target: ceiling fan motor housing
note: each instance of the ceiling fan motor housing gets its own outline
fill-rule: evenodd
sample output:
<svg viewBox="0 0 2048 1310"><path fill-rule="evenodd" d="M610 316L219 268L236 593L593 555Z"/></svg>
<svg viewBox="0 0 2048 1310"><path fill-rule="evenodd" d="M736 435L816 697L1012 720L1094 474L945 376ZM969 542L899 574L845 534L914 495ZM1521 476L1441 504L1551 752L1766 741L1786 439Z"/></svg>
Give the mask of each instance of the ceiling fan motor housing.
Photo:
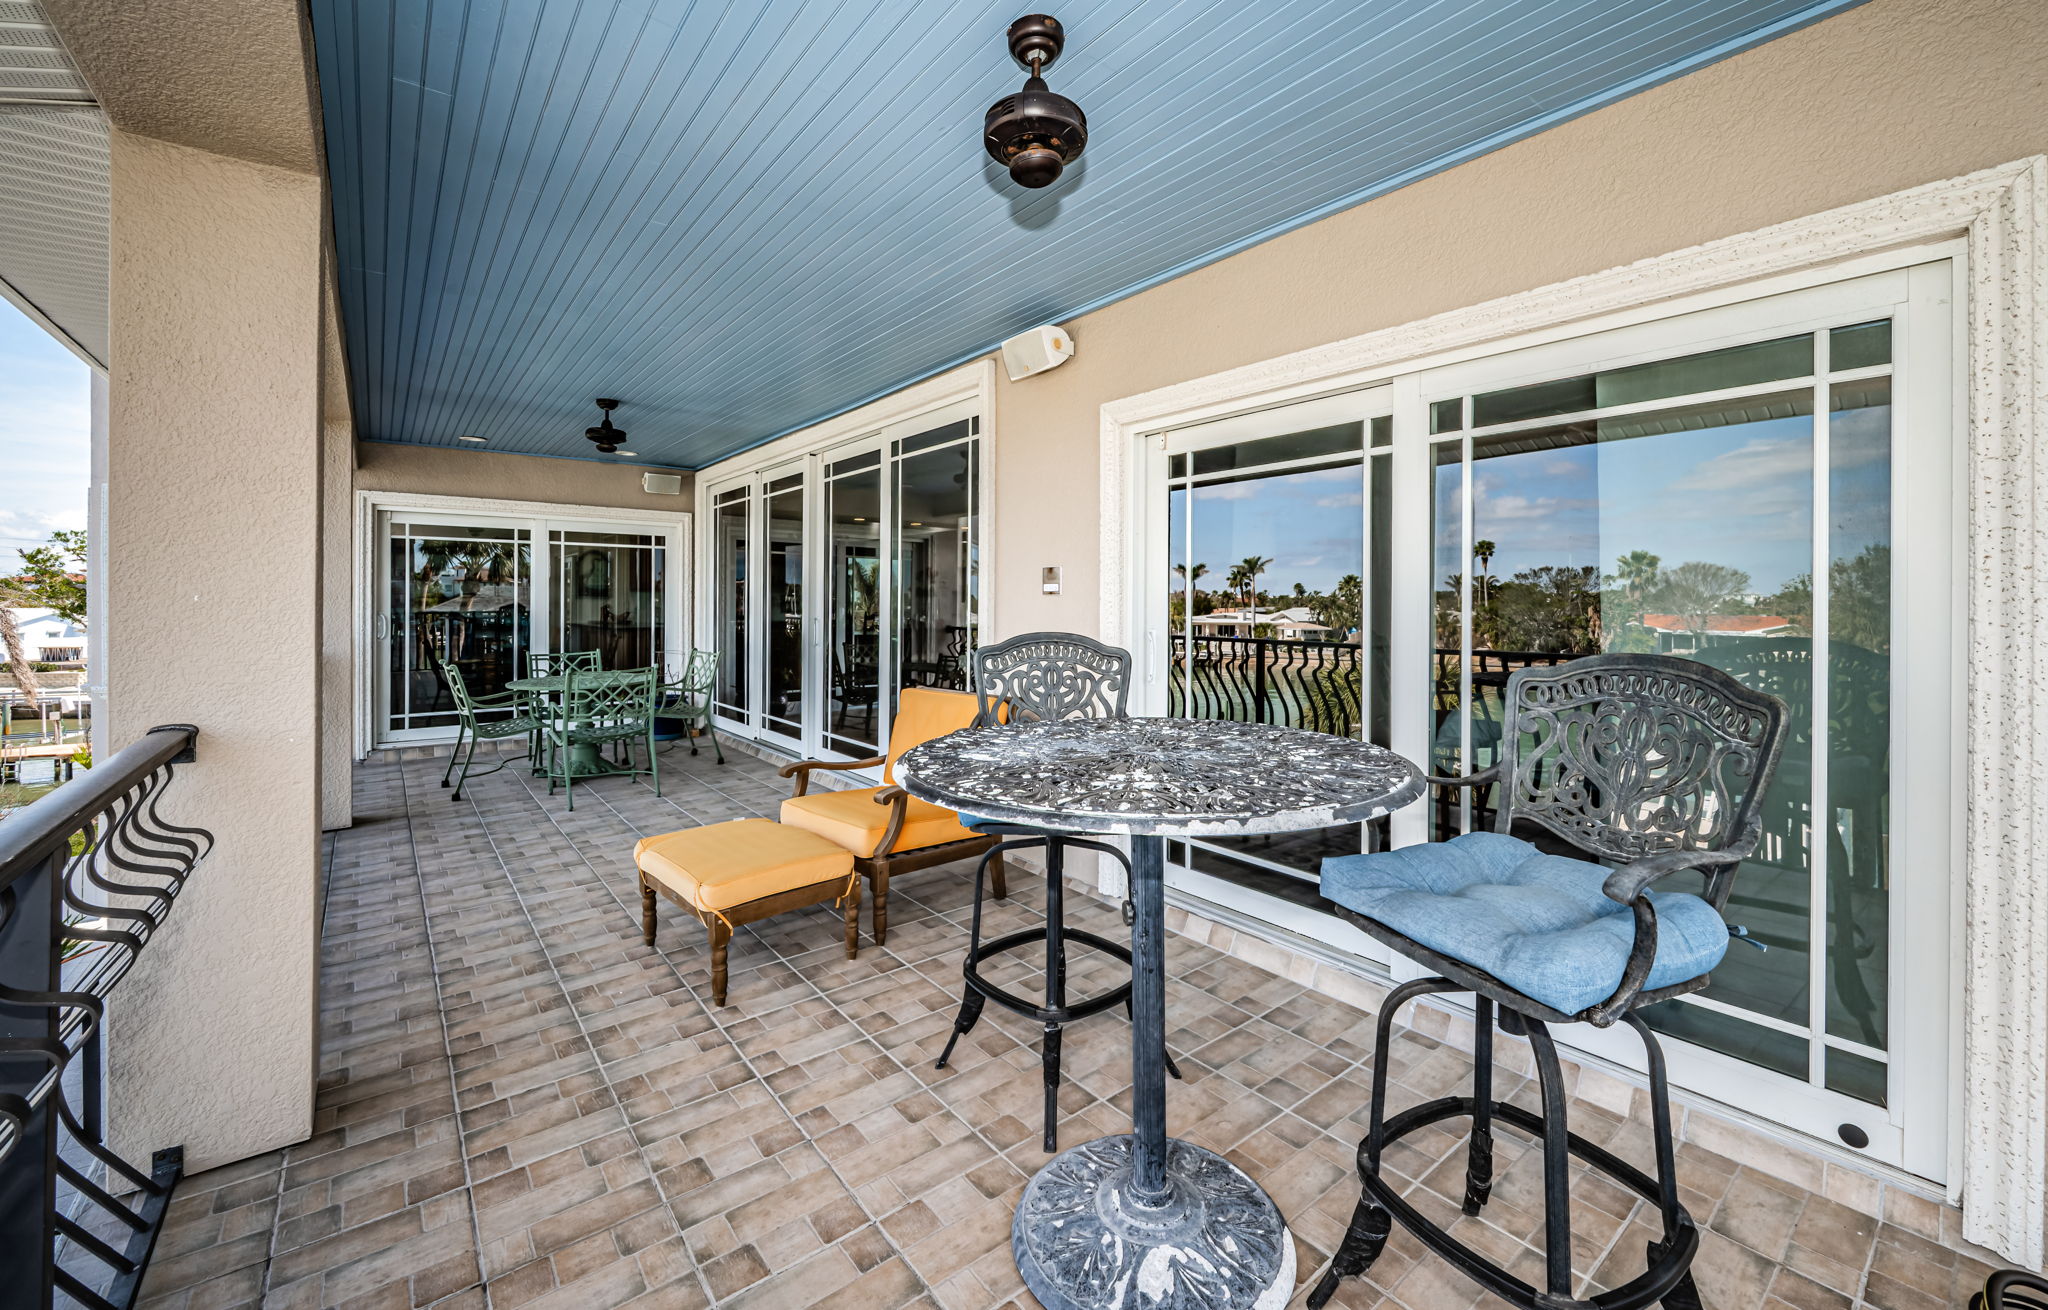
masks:
<svg viewBox="0 0 2048 1310"><path fill-rule="evenodd" d="M617 399L600 398L595 401L603 412L602 424L585 429L585 437L597 445L599 452L608 454L616 452L627 437L627 432L614 426L609 415L620 403Z"/></svg>
<svg viewBox="0 0 2048 1310"><path fill-rule="evenodd" d="M1033 70L1022 91L999 99L984 116L984 144L990 156L1008 169L1014 181L1028 188L1042 188L1057 180L1066 165L1079 157L1087 141L1086 116L1075 102L1050 90L1040 74L1063 50L1064 33L1057 20L1048 15L1028 15L1012 24L1007 37L1012 55Z"/></svg>

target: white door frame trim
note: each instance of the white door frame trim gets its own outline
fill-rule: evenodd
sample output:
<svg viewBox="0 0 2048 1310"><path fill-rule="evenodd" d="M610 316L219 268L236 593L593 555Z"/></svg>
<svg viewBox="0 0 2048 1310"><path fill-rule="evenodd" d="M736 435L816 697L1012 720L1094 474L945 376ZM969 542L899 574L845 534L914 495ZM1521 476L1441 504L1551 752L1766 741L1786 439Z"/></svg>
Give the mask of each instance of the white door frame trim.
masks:
<svg viewBox="0 0 2048 1310"><path fill-rule="evenodd" d="M378 564L377 512L395 510L416 510L428 513L482 515L529 519L604 520L655 525L673 534L680 544L673 586L678 588L677 616L683 627L685 650L694 632L694 515L691 510L613 507L402 492L356 490L355 495L352 606L354 660L353 697L354 712L353 757L360 760L376 747L375 692L377 642L372 625Z"/></svg>
<svg viewBox="0 0 2048 1310"><path fill-rule="evenodd" d="M1960 387L1967 446L1967 656L1963 697L1965 841L1953 958L1960 992L1957 1115L1950 1193L1963 1206L1963 1236L2030 1268L2042 1268L2048 1237L2048 877L2035 834L2048 829L2048 700L2036 692L2048 678L2048 513L2048 195L2048 156L2033 157L1107 403L1100 408L1100 634L1118 643L1132 627L1124 529L1141 491L1132 458L1134 439L1161 428L1326 394L1496 350L1509 337L1519 346L1644 319L1682 311L1678 298L1763 295L1825 267L1844 278L1895 249L1960 236L1967 238L1966 370Z"/></svg>

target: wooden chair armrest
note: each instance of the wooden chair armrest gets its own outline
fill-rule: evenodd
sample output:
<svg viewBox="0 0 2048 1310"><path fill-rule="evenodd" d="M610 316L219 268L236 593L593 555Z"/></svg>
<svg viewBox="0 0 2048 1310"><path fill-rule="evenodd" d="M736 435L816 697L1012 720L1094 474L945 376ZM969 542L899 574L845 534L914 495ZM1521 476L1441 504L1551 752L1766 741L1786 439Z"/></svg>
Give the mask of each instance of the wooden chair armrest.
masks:
<svg viewBox="0 0 2048 1310"><path fill-rule="evenodd" d="M810 772L815 771L850 771L882 765L886 762L885 756L853 761L834 761L812 760L797 761L781 767L777 772L777 777L797 779L791 796L800 797L806 794Z"/></svg>
<svg viewBox="0 0 2048 1310"><path fill-rule="evenodd" d="M887 805L891 807L887 825L873 852L876 857L891 852L899 838L906 819L909 795L899 785L890 785L879 790L872 798L874 803Z"/></svg>

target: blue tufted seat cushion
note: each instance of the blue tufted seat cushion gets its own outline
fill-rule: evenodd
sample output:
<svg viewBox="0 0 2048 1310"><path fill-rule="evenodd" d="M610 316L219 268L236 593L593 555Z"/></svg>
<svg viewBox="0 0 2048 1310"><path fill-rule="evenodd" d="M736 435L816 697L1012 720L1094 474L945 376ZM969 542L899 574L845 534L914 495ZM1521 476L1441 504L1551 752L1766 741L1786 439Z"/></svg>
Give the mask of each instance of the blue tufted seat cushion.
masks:
<svg viewBox="0 0 2048 1310"><path fill-rule="evenodd" d="M1618 986L1635 937L1631 907L1606 897L1601 887L1610 870L1593 862L1543 854L1529 843L1503 834L1483 832L1387 852L1329 858L1322 865L1321 888L1325 898L1385 925L1444 956L1471 964L1525 995L1562 1013L1575 1014L1608 999ZM1651 892L1658 928L1657 950L1645 990L1686 982L1715 968L1727 950L1729 934L1719 914L1698 895L1681 892Z"/></svg>

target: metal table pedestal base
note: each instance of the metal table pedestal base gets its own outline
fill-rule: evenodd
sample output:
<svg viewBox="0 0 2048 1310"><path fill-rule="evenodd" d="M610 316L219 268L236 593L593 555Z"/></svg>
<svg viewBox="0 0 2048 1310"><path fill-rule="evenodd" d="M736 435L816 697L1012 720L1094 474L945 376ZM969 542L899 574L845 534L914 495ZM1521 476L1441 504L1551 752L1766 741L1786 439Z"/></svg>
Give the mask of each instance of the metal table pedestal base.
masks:
<svg viewBox="0 0 2048 1310"><path fill-rule="evenodd" d="M1143 1205L1129 1190L1135 1166L1132 1135L1099 1138L1057 1155L1029 1181L1018 1206L1012 1228L1013 1255L1026 1287L1050 1310L1283 1310L1295 1287L1295 1251L1277 1207L1247 1175L1219 1155L1178 1139L1166 1139L1168 1199L1157 1207Z"/></svg>

